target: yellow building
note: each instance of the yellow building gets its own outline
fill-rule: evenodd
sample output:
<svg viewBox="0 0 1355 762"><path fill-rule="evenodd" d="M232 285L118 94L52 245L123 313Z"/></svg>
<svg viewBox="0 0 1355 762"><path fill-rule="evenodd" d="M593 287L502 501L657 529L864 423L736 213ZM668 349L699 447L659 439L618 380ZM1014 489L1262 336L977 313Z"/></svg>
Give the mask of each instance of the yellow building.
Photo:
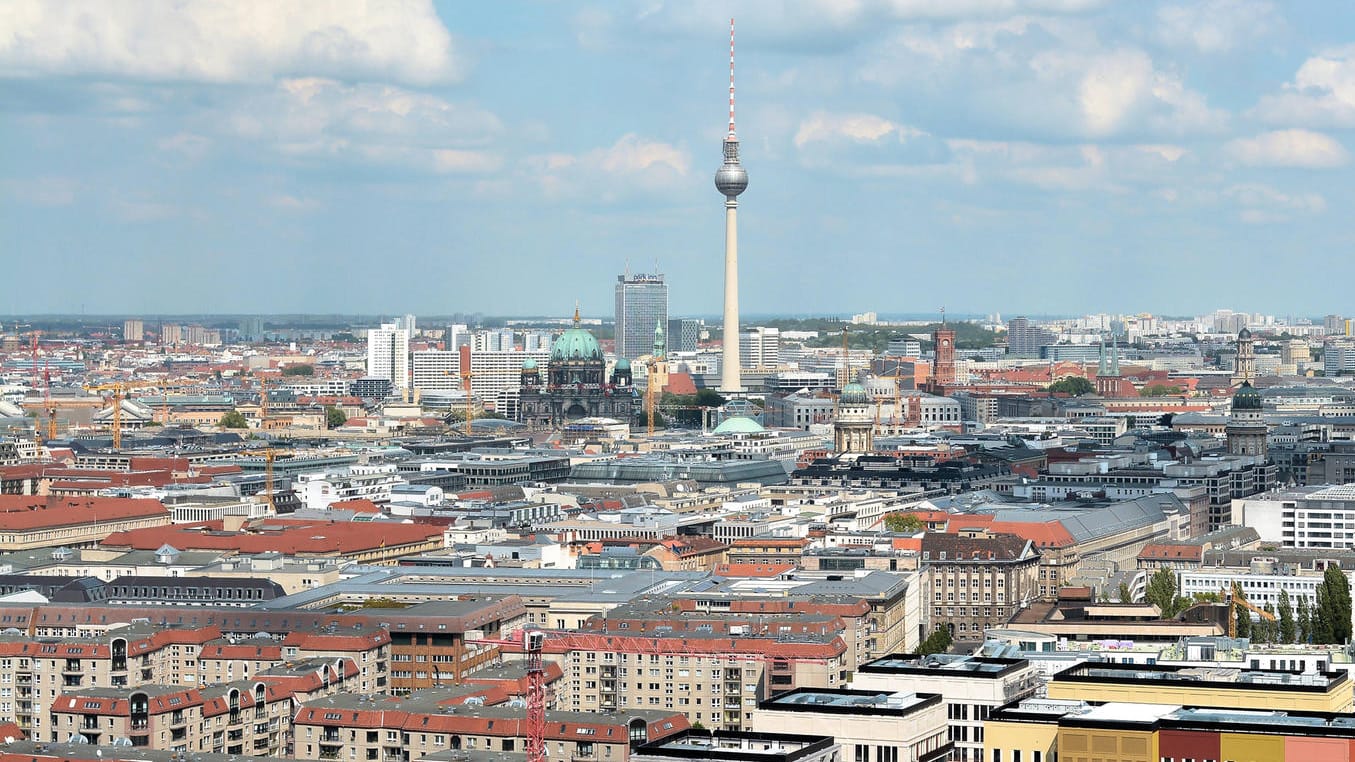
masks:
<svg viewBox="0 0 1355 762"><path fill-rule="evenodd" d="M1048 681L1047 698L1058 700L1096 702L1124 702L1134 704L1170 704L1200 707L1231 708L1244 707L1264 709L1321 712L1351 712L1355 700L1350 675L1344 671L1310 673L1225 668L1097 663L1082 663L1061 672Z"/></svg>

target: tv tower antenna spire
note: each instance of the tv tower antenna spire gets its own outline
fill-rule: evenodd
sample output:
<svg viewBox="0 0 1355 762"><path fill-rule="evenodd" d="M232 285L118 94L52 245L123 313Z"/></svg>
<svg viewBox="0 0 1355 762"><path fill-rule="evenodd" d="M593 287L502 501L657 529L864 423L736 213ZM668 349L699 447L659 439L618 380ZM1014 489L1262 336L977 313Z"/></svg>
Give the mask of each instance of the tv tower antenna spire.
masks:
<svg viewBox="0 0 1355 762"><path fill-rule="evenodd" d="M739 141L735 131L734 29L734 19L730 21L730 68L728 133L722 145L723 163L714 176L717 189L725 198L725 218L726 226L722 339L721 379L718 389L722 394L737 395L746 391L742 383L741 370L738 293L737 198L747 187L749 177L739 160Z"/></svg>
<svg viewBox="0 0 1355 762"><path fill-rule="evenodd" d="M729 111L728 139L736 139L735 118L735 30L734 19L731 17L730 26L730 56Z"/></svg>

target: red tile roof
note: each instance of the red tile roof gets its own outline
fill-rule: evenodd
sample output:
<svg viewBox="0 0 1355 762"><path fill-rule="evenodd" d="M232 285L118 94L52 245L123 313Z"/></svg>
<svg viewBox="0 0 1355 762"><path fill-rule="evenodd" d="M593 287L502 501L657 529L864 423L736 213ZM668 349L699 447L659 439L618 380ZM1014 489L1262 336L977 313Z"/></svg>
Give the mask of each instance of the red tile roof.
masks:
<svg viewBox="0 0 1355 762"><path fill-rule="evenodd" d="M378 524L368 523L270 520L267 525L257 525L241 532L226 532L219 521L131 530L113 533L102 542L105 547L138 550L155 550L167 543L181 550L201 550L236 551L247 554L275 551L289 554L319 556L356 553L423 543L433 538L442 538L442 527L432 525L383 522Z"/></svg>
<svg viewBox="0 0 1355 762"><path fill-rule="evenodd" d="M718 576L728 578L774 578L796 569L795 565L790 563L768 564L746 563L722 563L716 565L714 574Z"/></svg>
<svg viewBox="0 0 1355 762"><path fill-rule="evenodd" d="M0 531L20 531L146 518L168 517L169 510L157 500L122 498L0 495Z"/></svg>
<svg viewBox="0 0 1355 762"><path fill-rule="evenodd" d="M1137 558L1145 560L1184 560L1198 562L1202 561L1203 551L1203 545L1193 545L1161 543L1145 545Z"/></svg>

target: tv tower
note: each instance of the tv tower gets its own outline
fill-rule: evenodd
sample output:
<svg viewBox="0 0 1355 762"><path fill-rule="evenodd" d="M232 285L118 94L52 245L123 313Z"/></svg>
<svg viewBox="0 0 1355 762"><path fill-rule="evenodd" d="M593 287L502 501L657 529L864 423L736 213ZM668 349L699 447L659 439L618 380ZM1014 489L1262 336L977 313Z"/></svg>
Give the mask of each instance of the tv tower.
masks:
<svg viewBox="0 0 1355 762"><path fill-rule="evenodd" d="M725 197L725 261L723 317L723 341L720 392L728 394L745 392L741 379L740 336L738 297L737 197L747 188L748 176L739 161L739 142L735 131L734 22L731 18L730 29L729 130L723 144L724 163L715 173L715 186Z"/></svg>

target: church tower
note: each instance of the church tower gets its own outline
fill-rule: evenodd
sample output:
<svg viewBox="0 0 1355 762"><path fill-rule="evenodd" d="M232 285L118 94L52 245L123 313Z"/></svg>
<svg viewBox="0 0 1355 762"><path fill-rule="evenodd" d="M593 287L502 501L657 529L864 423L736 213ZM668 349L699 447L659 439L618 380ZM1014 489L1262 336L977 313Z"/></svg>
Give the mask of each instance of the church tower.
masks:
<svg viewBox="0 0 1355 762"><path fill-rule="evenodd" d="M1244 383L1252 383L1255 379L1255 359L1254 341L1251 333L1245 326L1238 334L1236 342L1236 353L1235 370L1232 380L1232 386L1238 386Z"/></svg>
<svg viewBox="0 0 1355 762"><path fill-rule="evenodd" d="M868 453L874 450L873 442L875 422L872 410L874 406L869 394L861 384L853 382L845 385L839 395L837 413L834 423L834 435L835 451L839 453Z"/></svg>
<svg viewBox="0 0 1355 762"><path fill-rule="evenodd" d="M1253 455L1264 459L1268 456L1267 439L1268 428L1262 416L1263 410L1261 394L1248 381L1244 381L1233 396L1230 419L1226 427L1227 448L1231 455Z"/></svg>

